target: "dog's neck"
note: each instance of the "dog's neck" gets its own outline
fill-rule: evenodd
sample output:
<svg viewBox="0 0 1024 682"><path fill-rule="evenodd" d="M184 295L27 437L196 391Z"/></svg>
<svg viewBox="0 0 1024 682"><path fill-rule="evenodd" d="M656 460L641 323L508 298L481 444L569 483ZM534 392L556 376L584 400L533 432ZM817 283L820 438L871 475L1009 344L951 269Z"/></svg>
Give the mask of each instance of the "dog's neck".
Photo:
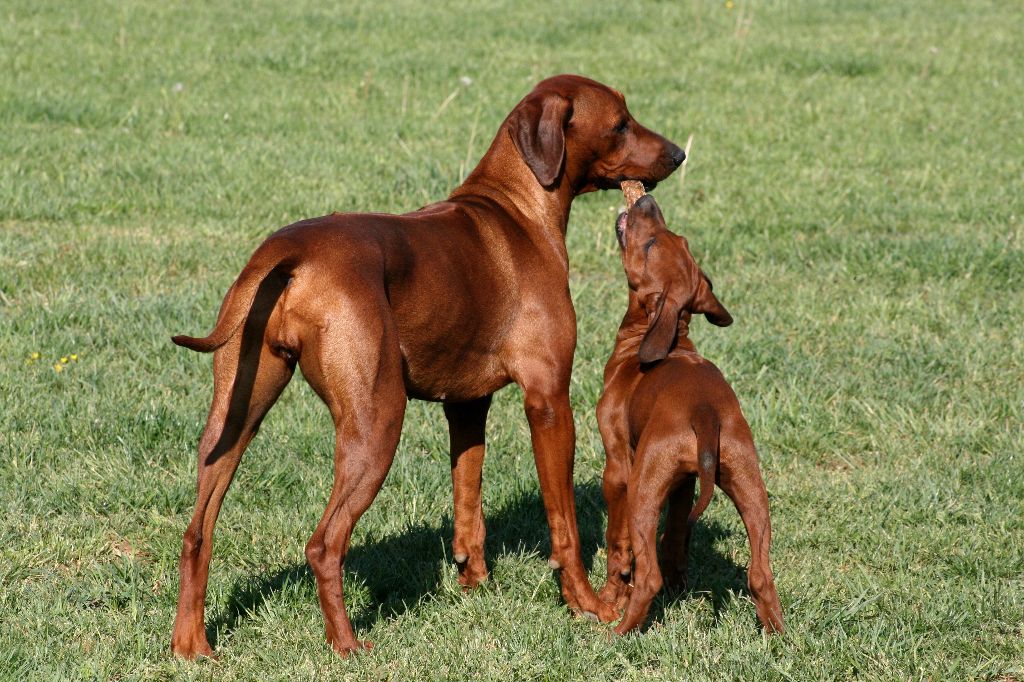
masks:
<svg viewBox="0 0 1024 682"><path fill-rule="evenodd" d="M612 360L619 362L633 361L638 362L637 356L641 342L646 334L650 323L650 318L643 308L635 291L630 289L627 310L618 330ZM678 325L676 342L669 354L670 356L678 352L698 352L688 335L689 320L692 315L688 312L684 312L680 317Z"/></svg>
<svg viewBox="0 0 1024 682"><path fill-rule="evenodd" d="M506 125L502 126L487 152L462 184L451 193L449 200L476 195L492 200L518 219L519 223L549 233L557 233L564 242L571 205L575 193L571 182L564 171L559 177L557 185L549 189L543 187L523 159L513 142Z"/></svg>

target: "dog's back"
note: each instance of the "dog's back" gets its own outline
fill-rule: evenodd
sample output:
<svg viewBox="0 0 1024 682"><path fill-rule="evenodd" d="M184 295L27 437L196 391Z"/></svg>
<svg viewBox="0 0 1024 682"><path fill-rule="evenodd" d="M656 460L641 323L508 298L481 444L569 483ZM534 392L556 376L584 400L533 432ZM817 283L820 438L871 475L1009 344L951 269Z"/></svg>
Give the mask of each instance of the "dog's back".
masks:
<svg viewBox="0 0 1024 682"><path fill-rule="evenodd" d="M663 466L673 467L677 478L697 475L700 483L700 495L687 520L691 526L709 505L722 459L756 457L752 435L734 392L720 371L714 364L692 351L675 351L644 374L630 397L628 411L631 439L635 448L642 442L653 451L646 456L664 459ZM652 436L645 441L645 431Z"/></svg>

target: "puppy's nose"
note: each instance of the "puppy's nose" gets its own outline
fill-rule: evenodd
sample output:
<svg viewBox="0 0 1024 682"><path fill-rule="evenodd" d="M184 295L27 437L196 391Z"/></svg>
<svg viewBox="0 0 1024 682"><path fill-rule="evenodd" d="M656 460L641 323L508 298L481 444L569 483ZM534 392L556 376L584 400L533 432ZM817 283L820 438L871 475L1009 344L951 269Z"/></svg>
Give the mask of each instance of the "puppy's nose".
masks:
<svg viewBox="0 0 1024 682"><path fill-rule="evenodd" d="M646 213L650 213L656 205L654 198L650 194L645 194L634 203L633 209L640 209L640 212Z"/></svg>
<svg viewBox="0 0 1024 682"><path fill-rule="evenodd" d="M670 155L672 160L676 167L679 167L685 161L686 157L685 151L679 147L675 147Z"/></svg>

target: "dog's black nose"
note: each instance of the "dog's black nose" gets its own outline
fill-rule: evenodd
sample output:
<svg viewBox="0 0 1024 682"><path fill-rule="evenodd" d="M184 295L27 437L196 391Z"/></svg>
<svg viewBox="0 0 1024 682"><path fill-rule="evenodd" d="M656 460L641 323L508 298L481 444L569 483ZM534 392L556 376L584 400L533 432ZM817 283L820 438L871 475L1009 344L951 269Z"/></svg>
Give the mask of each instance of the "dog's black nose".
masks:
<svg viewBox="0 0 1024 682"><path fill-rule="evenodd" d="M671 153L671 158L676 167L679 167L685 161L686 157L685 151L683 149L676 147Z"/></svg>

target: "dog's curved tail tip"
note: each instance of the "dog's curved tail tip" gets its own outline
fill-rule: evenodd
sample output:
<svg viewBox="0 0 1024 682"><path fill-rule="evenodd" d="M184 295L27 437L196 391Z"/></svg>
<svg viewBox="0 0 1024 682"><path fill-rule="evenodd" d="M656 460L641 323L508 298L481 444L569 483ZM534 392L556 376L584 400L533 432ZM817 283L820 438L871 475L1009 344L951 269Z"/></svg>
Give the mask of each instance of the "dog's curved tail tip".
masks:
<svg viewBox="0 0 1024 682"><path fill-rule="evenodd" d="M223 345L223 341L219 342L211 336L200 338L183 335L177 335L171 337L172 342L177 345L195 351L203 353L211 352Z"/></svg>
<svg viewBox="0 0 1024 682"><path fill-rule="evenodd" d="M172 336L172 340L175 344L198 352L207 353L214 351L226 344L241 326L248 315L263 281L278 269L283 269L282 274L287 274L288 269L294 266L294 259L289 258L287 252L281 254L282 248L266 250L262 246L242 271L226 295L222 311L214 329L208 336L200 338L183 335Z"/></svg>

